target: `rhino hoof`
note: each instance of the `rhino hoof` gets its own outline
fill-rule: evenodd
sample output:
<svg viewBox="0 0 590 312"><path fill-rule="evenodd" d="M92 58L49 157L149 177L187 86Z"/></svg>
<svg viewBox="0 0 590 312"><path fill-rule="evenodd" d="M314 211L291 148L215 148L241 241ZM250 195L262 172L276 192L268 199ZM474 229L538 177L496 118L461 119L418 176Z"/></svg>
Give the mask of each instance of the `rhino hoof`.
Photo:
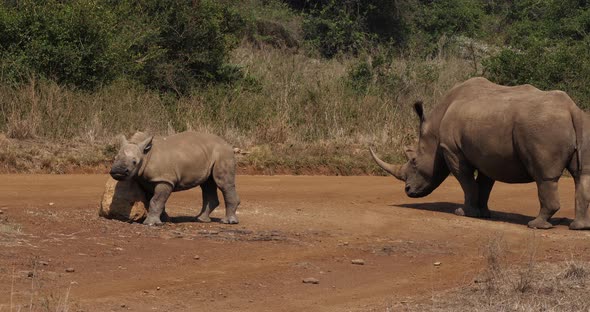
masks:
<svg viewBox="0 0 590 312"><path fill-rule="evenodd" d="M575 220L569 225L569 229L572 230L590 230L590 222L584 221Z"/></svg>
<svg viewBox="0 0 590 312"><path fill-rule="evenodd" d="M222 223L227 224L238 224L239 222L237 218L238 217L233 216L228 218L223 218L221 221Z"/></svg>
<svg viewBox="0 0 590 312"><path fill-rule="evenodd" d="M480 215L481 214L477 211L473 209L471 209L457 208L454 213L459 216L475 217L479 217Z"/></svg>
<svg viewBox="0 0 590 312"><path fill-rule="evenodd" d="M150 218L148 217L143 223L144 225L153 226L159 226L163 224L163 222L157 218Z"/></svg>
<svg viewBox="0 0 590 312"><path fill-rule="evenodd" d="M531 221L528 223L528 227L536 229L549 229L553 227L553 225L547 221L542 219L536 218L535 219Z"/></svg>
<svg viewBox="0 0 590 312"><path fill-rule="evenodd" d="M206 223L210 223L211 221L212 220L208 217L200 216L197 217L197 222Z"/></svg>

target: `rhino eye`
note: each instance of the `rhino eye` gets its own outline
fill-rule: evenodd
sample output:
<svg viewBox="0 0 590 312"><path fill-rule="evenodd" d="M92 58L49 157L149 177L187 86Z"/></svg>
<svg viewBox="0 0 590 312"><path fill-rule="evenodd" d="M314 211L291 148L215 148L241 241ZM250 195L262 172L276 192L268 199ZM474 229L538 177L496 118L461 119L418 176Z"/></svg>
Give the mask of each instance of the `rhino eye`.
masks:
<svg viewBox="0 0 590 312"><path fill-rule="evenodd" d="M134 159L132 162L133 165L136 165L137 163L136 159L135 161Z"/></svg>

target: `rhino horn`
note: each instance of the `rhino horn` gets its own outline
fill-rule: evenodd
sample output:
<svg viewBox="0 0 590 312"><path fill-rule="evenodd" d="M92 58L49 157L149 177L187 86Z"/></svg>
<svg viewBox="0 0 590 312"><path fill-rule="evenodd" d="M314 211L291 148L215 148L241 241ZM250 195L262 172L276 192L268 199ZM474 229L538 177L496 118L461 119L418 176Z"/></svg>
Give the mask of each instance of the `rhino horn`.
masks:
<svg viewBox="0 0 590 312"><path fill-rule="evenodd" d="M378 165L383 169L398 179L404 181L406 180L406 175L403 169L403 166L399 165L395 165L387 163L380 159L374 152L372 148L370 148L370 152L373 158Z"/></svg>

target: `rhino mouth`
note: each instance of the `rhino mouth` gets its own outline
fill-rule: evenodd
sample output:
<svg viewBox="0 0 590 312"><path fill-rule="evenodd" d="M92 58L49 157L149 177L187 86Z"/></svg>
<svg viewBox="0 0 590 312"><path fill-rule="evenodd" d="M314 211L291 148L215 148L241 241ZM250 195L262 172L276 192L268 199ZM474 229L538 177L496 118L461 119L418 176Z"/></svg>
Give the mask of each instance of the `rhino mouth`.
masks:
<svg viewBox="0 0 590 312"><path fill-rule="evenodd" d="M406 195L411 198L419 198L424 197L428 195L433 191L431 190L424 190L422 191L406 191Z"/></svg>
<svg viewBox="0 0 590 312"><path fill-rule="evenodd" d="M129 176L129 170L119 171L121 170L111 170L109 173L114 180L121 181L126 180Z"/></svg>

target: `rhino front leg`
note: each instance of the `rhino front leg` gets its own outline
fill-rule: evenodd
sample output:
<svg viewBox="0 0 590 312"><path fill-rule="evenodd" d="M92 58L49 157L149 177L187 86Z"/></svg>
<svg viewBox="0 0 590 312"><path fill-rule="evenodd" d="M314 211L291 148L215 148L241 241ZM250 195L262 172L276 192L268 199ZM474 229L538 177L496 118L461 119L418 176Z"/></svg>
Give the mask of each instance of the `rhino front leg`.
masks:
<svg viewBox="0 0 590 312"><path fill-rule="evenodd" d="M575 196L576 200L575 205L575 217L574 221L570 224L569 228L572 230L590 230L590 216L588 213L588 208L590 201L590 175L585 174L575 178L575 183L576 189Z"/></svg>
<svg viewBox="0 0 590 312"><path fill-rule="evenodd" d="M531 228L544 229L548 229L552 227L552 224L548 222L551 217L560 209L560 206L558 194L558 184L557 180L549 180L545 181L541 181L537 182L539 200L540 202L540 211L538 216L527 224Z"/></svg>
<svg viewBox="0 0 590 312"><path fill-rule="evenodd" d="M155 187L153 196L150 201L148 215L146 219L143 224L152 226L153 225L161 225L162 223L160 218L163 211L166 203L172 191L172 186L166 183L158 183Z"/></svg>
<svg viewBox="0 0 590 312"><path fill-rule="evenodd" d="M450 170L459 182L461 187L464 192L464 207L455 209L455 214L457 215L473 217L480 217L480 212L478 206L478 200L479 196L478 185L475 180L474 174L475 170L461 155L452 152L447 146L445 154L445 159Z"/></svg>
<svg viewBox="0 0 590 312"><path fill-rule="evenodd" d="M492 217L488 207L488 203L489 197L495 181L490 178L484 174L478 171L476 182L478 187L478 206L480 214L480 217L487 218Z"/></svg>

